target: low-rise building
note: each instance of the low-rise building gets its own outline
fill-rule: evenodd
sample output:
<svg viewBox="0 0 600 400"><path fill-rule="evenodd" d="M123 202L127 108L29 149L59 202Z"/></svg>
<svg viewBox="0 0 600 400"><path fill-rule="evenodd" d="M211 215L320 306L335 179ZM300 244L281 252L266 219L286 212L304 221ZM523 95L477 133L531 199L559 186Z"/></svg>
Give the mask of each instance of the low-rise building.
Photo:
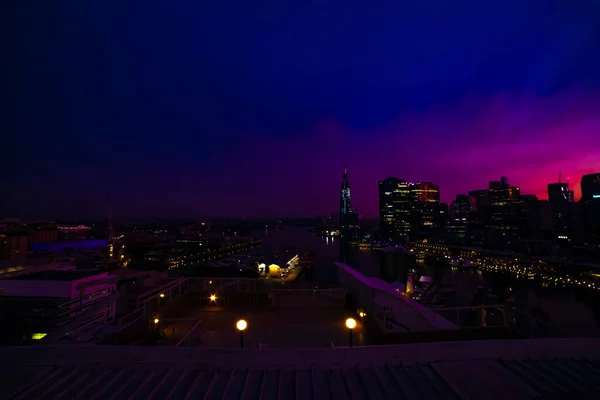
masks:
<svg viewBox="0 0 600 400"><path fill-rule="evenodd" d="M72 334L92 324L102 325L114 319L116 283L114 277L106 272L66 270L45 270L33 273L0 280L0 318L2 325L0 332L0 342L10 344L25 343L48 336L58 338Z"/></svg>

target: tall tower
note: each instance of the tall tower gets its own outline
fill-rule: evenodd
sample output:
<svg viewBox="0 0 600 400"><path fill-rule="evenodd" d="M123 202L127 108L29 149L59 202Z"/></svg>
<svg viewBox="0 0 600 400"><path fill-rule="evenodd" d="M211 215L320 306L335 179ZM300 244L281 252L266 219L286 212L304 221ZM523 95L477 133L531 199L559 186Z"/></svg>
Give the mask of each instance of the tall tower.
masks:
<svg viewBox="0 0 600 400"><path fill-rule="evenodd" d="M108 236L109 256L109 260L112 261L114 257L114 234L112 218L112 213L111 200L109 196L108 201L108 230L107 232Z"/></svg>
<svg viewBox="0 0 600 400"><path fill-rule="evenodd" d="M340 229L344 228L348 226L350 221L348 221L349 214L352 212L351 205L351 197L350 184L349 184L347 167L345 167L341 187L340 198L339 221L339 225Z"/></svg>

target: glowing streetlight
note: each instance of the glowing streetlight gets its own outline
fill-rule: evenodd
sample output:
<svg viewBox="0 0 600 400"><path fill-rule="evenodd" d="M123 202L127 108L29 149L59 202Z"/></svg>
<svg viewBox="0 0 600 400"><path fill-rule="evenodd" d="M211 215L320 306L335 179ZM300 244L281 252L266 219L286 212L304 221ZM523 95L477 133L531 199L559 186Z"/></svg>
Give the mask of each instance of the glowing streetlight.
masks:
<svg viewBox="0 0 600 400"><path fill-rule="evenodd" d="M162 292L160 295L161 298L164 298L165 296L164 292L163 294Z"/></svg>
<svg viewBox="0 0 600 400"><path fill-rule="evenodd" d="M243 333L245 329L246 331L247 326L247 322L245 320L241 319L237 321L236 326L240 333L240 347L243 348L244 346Z"/></svg>
<svg viewBox="0 0 600 400"><path fill-rule="evenodd" d="M156 325L161 321L157 318L154 319L154 324Z"/></svg>
<svg viewBox="0 0 600 400"><path fill-rule="evenodd" d="M211 299L209 300L213 303L216 303L216 300L217 298L215 294L211 294L209 298Z"/></svg>
<svg viewBox="0 0 600 400"><path fill-rule="evenodd" d="M349 329L349 346L351 349L352 345L353 336L352 332L353 330L356 326L357 325L356 320L355 320L352 318L348 318L345 322L346 327Z"/></svg>

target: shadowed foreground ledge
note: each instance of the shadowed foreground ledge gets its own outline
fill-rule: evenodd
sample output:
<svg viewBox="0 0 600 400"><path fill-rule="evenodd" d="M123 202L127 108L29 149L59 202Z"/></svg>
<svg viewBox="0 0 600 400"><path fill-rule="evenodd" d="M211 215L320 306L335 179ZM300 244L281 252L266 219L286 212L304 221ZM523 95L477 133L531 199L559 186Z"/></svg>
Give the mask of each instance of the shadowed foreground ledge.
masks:
<svg viewBox="0 0 600 400"><path fill-rule="evenodd" d="M397 398L450 399L525 399L543 396L598 398L600 391L600 339L543 339L539 340L498 340L432 343L389 346L323 349L219 349L107 346L54 346L10 347L0 349L0 391L2 398L25 399L100 399L109 398L162 399L209 398L222 399L336 399L341 398L374 399Z"/></svg>

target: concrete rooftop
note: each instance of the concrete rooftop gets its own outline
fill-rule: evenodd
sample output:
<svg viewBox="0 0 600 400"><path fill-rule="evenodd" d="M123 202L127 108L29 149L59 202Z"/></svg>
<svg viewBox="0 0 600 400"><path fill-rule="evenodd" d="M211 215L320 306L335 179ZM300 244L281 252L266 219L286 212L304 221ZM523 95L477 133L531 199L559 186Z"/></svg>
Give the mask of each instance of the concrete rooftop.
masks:
<svg viewBox="0 0 600 400"><path fill-rule="evenodd" d="M435 399L526 399L548 396L559 398L600 398L600 339L549 339L544 340L497 340L462 342L429 343L392 346L321 349L222 349L93 346L11 347L0 349L0 392L13 399L102 399L106 398L161 399L203 398L208 399Z"/></svg>

